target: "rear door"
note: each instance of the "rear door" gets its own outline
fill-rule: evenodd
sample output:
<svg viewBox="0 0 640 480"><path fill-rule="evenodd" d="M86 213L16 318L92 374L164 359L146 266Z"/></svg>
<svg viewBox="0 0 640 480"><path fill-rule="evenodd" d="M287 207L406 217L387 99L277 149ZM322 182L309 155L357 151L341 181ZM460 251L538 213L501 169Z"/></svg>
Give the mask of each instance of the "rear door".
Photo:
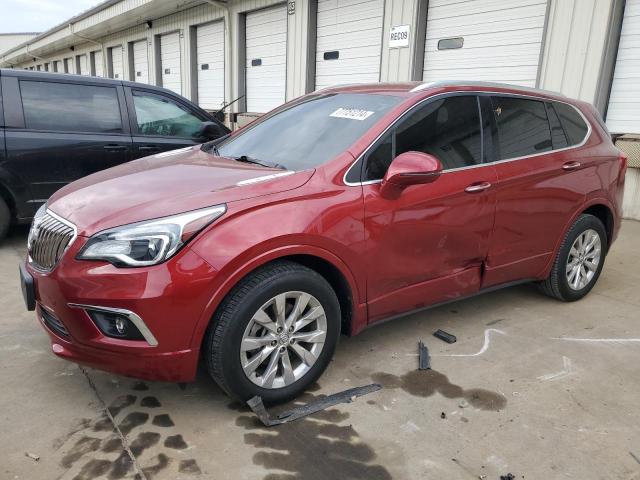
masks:
<svg viewBox="0 0 640 480"><path fill-rule="evenodd" d="M130 120L133 140L133 157L138 158L168 150L172 150L201 143L194 138L200 128L203 121L212 121L204 113L193 108L176 97L165 94L161 92L135 88L125 87L130 116Z"/></svg>
<svg viewBox="0 0 640 480"><path fill-rule="evenodd" d="M6 166L29 186L31 202L36 207L47 200L55 191L71 181L127 161L131 158L131 140L128 123L124 121L125 108L122 86L105 83L79 82L63 78L52 81L30 76L16 82L16 95L12 97L12 101L22 102L21 108L16 111L15 127L8 130L6 135L7 157Z"/></svg>
<svg viewBox="0 0 640 480"><path fill-rule="evenodd" d="M453 95L431 99L408 115L388 134L382 137L366 156L363 177L367 258L374 260L370 263L367 292L370 320L374 321L473 293L480 289L482 266L487 254L494 220L495 198L492 187L496 179L495 166L482 163L482 131L478 98L473 95ZM392 200L380 196L380 183L393 157L407 151L421 151L436 156L443 164L443 174L431 184L409 186L396 199Z"/></svg>
<svg viewBox="0 0 640 480"><path fill-rule="evenodd" d="M583 202L588 182L584 175L590 160L577 148L587 136L588 128L581 114L571 105L523 96L494 96L482 98L493 111L494 122L497 127L493 144L495 148L490 160L494 161L498 177L495 192L497 198L496 222L488 257L483 286L489 286L517 280L535 278L540 275L551 260L555 246L576 209Z"/></svg>

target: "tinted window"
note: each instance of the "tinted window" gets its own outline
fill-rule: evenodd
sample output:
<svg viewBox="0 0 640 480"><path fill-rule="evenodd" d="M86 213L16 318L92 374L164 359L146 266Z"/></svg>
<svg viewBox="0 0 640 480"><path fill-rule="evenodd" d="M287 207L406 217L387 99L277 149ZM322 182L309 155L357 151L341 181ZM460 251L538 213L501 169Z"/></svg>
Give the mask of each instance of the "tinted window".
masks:
<svg viewBox="0 0 640 480"><path fill-rule="evenodd" d="M351 146L387 112L393 107L401 102L404 98L386 95L341 93L339 94L326 94L307 98L271 115L221 144L218 149L221 155L232 157L248 156L260 160L277 163L293 170L297 170L315 167L337 156Z"/></svg>
<svg viewBox="0 0 640 480"><path fill-rule="evenodd" d="M570 145L576 145L582 142L587 134L588 128L584 120L574 107L567 104L557 102L553 102L553 105L559 117L568 141Z"/></svg>
<svg viewBox="0 0 640 480"><path fill-rule="evenodd" d="M499 159L508 159L550 151L552 147L551 134L544 103L540 101L509 97L492 97L494 113L498 128L498 147Z"/></svg>
<svg viewBox="0 0 640 480"><path fill-rule="evenodd" d="M139 133L143 135L151 135L172 137L191 138L197 134L201 127L202 120L195 115L186 108L171 100L167 97L139 92L134 92L134 103Z"/></svg>
<svg viewBox="0 0 640 480"><path fill-rule="evenodd" d="M557 149L566 148L568 144L564 130L554 109L551 103L547 103L547 113L549 120L553 149Z"/></svg>
<svg viewBox="0 0 640 480"><path fill-rule="evenodd" d="M20 84L26 128L31 129L75 132L106 133L122 133L122 124L116 88L86 85L28 81L21 81Z"/></svg>
<svg viewBox="0 0 640 480"><path fill-rule="evenodd" d="M419 151L436 156L441 162L445 170L473 165L481 162L481 134L478 102L476 96L455 96L432 101L411 114L380 144L368 155L364 176L364 181L381 179L395 156L408 151ZM393 149L390 148L393 140Z"/></svg>

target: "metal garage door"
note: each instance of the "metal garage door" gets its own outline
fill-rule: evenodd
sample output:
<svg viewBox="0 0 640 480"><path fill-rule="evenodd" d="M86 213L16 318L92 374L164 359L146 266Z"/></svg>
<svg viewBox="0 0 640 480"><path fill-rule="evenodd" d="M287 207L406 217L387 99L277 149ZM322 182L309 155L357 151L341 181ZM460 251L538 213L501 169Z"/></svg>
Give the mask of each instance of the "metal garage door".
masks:
<svg viewBox="0 0 640 480"><path fill-rule="evenodd" d="M180 43L180 36L178 32L160 36L160 59L162 86L182 95L181 66Z"/></svg>
<svg viewBox="0 0 640 480"><path fill-rule="evenodd" d="M100 76L100 77L104 76L103 59L103 55L101 50L93 52L93 71L95 76Z"/></svg>
<svg viewBox="0 0 640 480"><path fill-rule="evenodd" d="M317 17L316 72L315 89L341 84L375 82L379 81L384 7L384 0L318 0Z"/></svg>
<svg viewBox="0 0 640 480"><path fill-rule="evenodd" d="M54 64L54 72L62 73L64 72L64 68L63 64L61 60L57 60L53 62Z"/></svg>
<svg viewBox="0 0 640 480"><path fill-rule="evenodd" d="M200 106L207 109L219 109L222 105L224 101L224 76L225 72L224 49L224 23L220 21L214 23L198 26L196 32L196 39L197 91L197 99Z"/></svg>
<svg viewBox="0 0 640 480"><path fill-rule="evenodd" d="M64 72L66 73L70 73L70 74L74 73L74 67L73 63L74 63L72 58L66 58L62 61L64 61Z"/></svg>
<svg viewBox="0 0 640 480"><path fill-rule="evenodd" d="M247 111L259 113L268 111L285 102L286 70L287 11L286 6L282 5L248 13L246 17L246 95Z"/></svg>
<svg viewBox="0 0 640 480"><path fill-rule="evenodd" d="M629 133L640 134L640 0L627 0L625 10L617 56L612 87L607 114L606 124L612 133Z"/></svg>
<svg viewBox="0 0 640 480"><path fill-rule="evenodd" d="M112 78L123 79L123 69L122 46L111 47L111 68Z"/></svg>
<svg viewBox="0 0 640 480"><path fill-rule="evenodd" d="M82 75L89 75L89 70L88 66L87 55L86 54L78 56L78 73Z"/></svg>
<svg viewBox="0 0 640 480"><path fill-rule="evenodd" d="M423 79L427 82L445 79L463 79L485 81L498 81L526 86L535 87L541 49L547 5L546 0L430 0L428 5Z"/></svg>
<svg viewBox="0 0 640 480"><path fill-rule="evenodd" d="M149 79L148 52L148 48L147 39L133 42L132 46L133 60L133 70L131 80L136 82L149 83Z"/></svg>

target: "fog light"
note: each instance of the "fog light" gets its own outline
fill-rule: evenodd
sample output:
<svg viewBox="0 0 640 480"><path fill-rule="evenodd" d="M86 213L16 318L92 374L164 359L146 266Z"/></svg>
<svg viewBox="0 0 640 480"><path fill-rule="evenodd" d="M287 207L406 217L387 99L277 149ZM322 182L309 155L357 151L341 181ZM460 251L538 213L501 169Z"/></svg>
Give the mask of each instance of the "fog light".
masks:
<svg viewBox="0 0 640 480"><path fill-rule="evenodd" d="M118 332L118 333L123 334L125 333L125 329L126 329L125 323L122 317L117 317L115 321L115 325Z"/></svg>
<svg viewBox="0 0 640 480"><path fill-rule="evenodd" d="M144 340L145 338L136 326L126 315L118 313L111 312L85 309L88 314L102 333L108 337L132 340Z"/></svg>

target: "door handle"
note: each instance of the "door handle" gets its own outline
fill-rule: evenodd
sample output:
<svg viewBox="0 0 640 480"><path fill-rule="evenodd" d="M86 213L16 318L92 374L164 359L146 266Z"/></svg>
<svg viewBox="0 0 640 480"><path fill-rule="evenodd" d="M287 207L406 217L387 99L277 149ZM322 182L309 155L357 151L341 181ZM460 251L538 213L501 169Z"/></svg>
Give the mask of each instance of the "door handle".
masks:
<svg viewBox="0 0 640 480"><path fill-rule="evenodd" d="M111 144L103 146L104 150L111 152L116 152L125 151L129 148L127 146L121 145L120 145Z"/></svg>
<svg viewBox="0 0 640 480"><path fill-rule="evenodd" d="M569 171L577 169L581 167L581 163L576 161L571 161L564 164L563 164L562 168L567 171Z"/></svg>
<svg viewBox="0 0 640 480"><path fill-rule="evenodd" d="M487 182L479 182L481 183L476 183L472 184L465 188L465 192L470 193L477 193L482 192L486 190L491 187L491 183Z"/></svg>
<svg viewBox="0 0 640 480"><path fill-rule="evenodd" d="M138 149L140 151L156 152L160 150L160 148L156 146L139 146Z"/></svg>

